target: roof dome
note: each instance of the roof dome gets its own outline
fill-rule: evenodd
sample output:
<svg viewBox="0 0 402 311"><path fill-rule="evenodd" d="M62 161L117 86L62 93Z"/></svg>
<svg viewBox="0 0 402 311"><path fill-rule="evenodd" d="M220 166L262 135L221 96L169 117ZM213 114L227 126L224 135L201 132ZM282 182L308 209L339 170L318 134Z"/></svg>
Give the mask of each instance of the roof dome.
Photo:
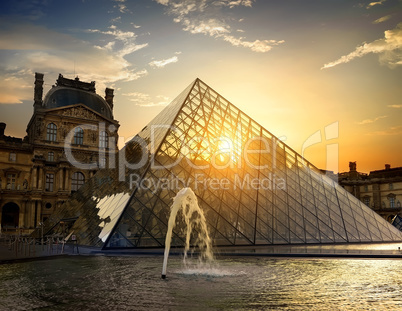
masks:
<svg viewBox="0 0 402 311"><path fill-rule="evenodd" d="M95 82L88 83L82 82L77 78L74 80L64 78L62 75L59 75L56 86L49 90L44 99L42 108L51 109L74 105L78 104L82 104L97 112L108 119L113 119L113 113L111 107L102 97L95 93Z"/></svg>
<svg viewBox="0 0 402 311"><path fill-rule="evenodd" d="M113 114L110 107L103 98L96 94L78 89L57 86L51 89L46 95L43 103L43 107L49 109L58 108L78 104L82 104L88 107L109 119L113 119Z"/></svg>

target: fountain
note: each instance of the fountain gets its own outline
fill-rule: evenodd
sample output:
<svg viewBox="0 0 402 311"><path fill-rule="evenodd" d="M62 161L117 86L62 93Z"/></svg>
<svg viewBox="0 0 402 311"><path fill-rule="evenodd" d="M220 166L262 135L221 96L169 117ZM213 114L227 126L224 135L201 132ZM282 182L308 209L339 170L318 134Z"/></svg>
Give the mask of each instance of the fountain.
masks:
<svg viewBox="0 0 402 311"><path fill-rule="evenodd" d="M195 246L199 247L199 260L210 262L213 260L213 255L212 248L205 217L201 209L198 204L197 197L191 188L182 188L173 199L170 216L168 222L168 230L166 236L164 257L162 273L162 279L166 278L167 262L169 254L172 234L176 221L177 214L181 208L186 225L186 236L184 254L184 263L186 259L188 251L190 248L190 240L193 229L198 230L198 235L195 241Z"/></svg>

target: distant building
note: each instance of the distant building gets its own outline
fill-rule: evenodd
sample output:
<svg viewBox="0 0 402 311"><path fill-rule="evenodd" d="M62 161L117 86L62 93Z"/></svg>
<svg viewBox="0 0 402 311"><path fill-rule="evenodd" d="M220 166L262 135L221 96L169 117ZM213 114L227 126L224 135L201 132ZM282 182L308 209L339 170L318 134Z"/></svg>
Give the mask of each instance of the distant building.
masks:
<svg viewBox="0 0 402 311"><path fill-rule="evenodd" d="M339 173L339 184L356 197L383 217L390 222L395 215L402 215L402 209L401 205L402 199L402 167L393 168L388 164L385 165L385 169L372 171L368 174L358 172L356 162L349 162L349 172Z"/></svg>
<svg viewBox="0 0 402 311"><path fill-rule="evenodd" d="M95 93L95 82L88 83L79 81L78 77L74 79L67 79L60 74L55 84L42 100L44 75L40 73L35 73L34 102L34 111L27 127L27 136L22 139L5 135L6 124L0 122L0 219L2 232L8 232L29 233L42 222L48 218L62 203L68 199L71 193L77 190L100 168L106 167L111 156L117 151L118 129L119 125L113 116L113 89L106 88L106 94L105 99Z"/></svg>

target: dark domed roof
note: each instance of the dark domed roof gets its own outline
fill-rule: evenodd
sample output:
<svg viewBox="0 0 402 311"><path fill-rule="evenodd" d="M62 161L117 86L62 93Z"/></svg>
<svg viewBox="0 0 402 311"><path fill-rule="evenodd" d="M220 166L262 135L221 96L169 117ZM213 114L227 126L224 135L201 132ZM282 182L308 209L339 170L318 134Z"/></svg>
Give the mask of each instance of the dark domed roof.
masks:
<svg viewBox="0 0 402 311"><path fill-rule="evenodd" d="M112 111L110 107L104 99L100 96L93 92L83 90L69 87L61 86L54 86L46 95L43 104L43 108L50 109L63 107L78 104L82 104L88 107L109 119L113 119L113 115Z"/></svg>

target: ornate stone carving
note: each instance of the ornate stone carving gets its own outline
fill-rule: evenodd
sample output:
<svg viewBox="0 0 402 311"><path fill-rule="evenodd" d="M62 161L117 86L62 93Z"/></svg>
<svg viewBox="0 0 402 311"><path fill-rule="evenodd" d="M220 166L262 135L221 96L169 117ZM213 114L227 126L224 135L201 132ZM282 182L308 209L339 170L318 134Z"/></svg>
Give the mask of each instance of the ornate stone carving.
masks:
<svg viewBox="0 0 402 311"><path fill-rule="evenodd" d="M74 158L80 162L83 163L89 163L90 159L90 155L82 153L83 152L75 152L74 154Z"/></svg>
<svg viewBox="0 0 402 311"><path fill-rule="evenodd" d="M65 139L68 133L68 126L66 122L62 122L64 123L60 126L60 133L62 138Z"/></svg>
<svg viewBox="0 0 402 311"><path fill-rule="evenodd" d="M83 107L79 106L80 107L73 107L69 109L64 110L61 115L75 117L91 120L96 120L98 119L97 115L88 110Z"/></svg>
<svg viewBox="0 0 402 311"><path fill-rule="evenodd" d="M37 136L41 136L44 131L45 125L42 118L38 118L35 123L36 134Z"/></svg>
<svg viewBox="0 0 402 311"><path fill-rule="evenodd" d="M91 140L93 144L95 144L97 140L97 135L99 134L95 131L91 131L89 135L90 139Z"/></svg>

